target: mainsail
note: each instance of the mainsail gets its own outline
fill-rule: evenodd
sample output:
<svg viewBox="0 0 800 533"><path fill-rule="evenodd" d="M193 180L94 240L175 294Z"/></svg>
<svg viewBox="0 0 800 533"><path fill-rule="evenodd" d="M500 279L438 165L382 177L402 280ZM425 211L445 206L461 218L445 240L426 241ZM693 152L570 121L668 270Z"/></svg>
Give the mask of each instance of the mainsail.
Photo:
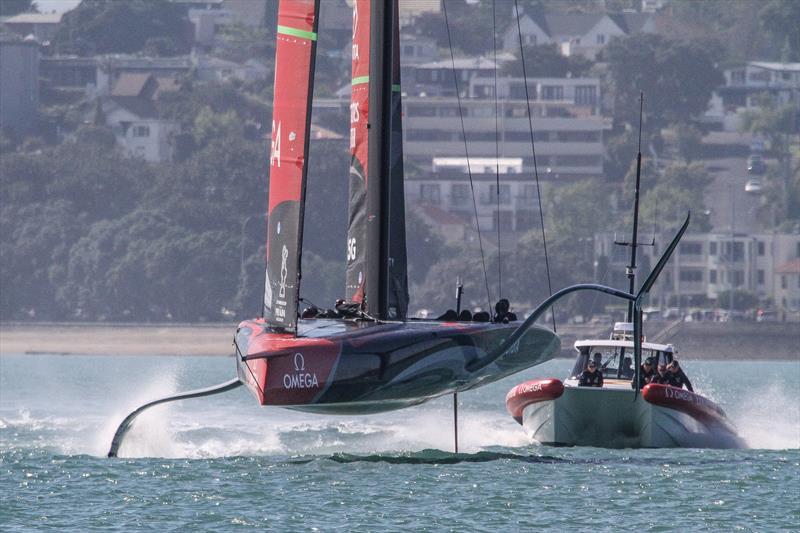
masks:
<svg viewBox="0 0 800 533"><path fill-rule="evenodd" d="M267 263L264 302L264 317L269 325L289 330L296 330L300 272L300 261L310 125L319 6L319 0L281 0L279 5L275 67L274 99L270 159L270 181L268 207Z"/></svg>
<svg viewBox="0 0 800 533"><path fill-rule="evenodd" d="M402 136L400 84L399 26L396 1L390 9L381 3L368 0L355 0L353 6L352 84L350 114L350 138L351 164L349 178L350 194L347 245L346 300L360 304L378 318L405 319L408 301L404 204ZM373 18L379 22L390 21L391 33L381 23L371 24ZM393 17L376 12L381 11L391 9ZM386 100L387 90L392 96Z"/></svg>
<svg viewBox="0 0 800 533"><path fill-rule="evenodd" d="M370 0L354 0L353 5L352 65L352 80L350 114L350 142L351 162L349 176L349 208L346 259L346 290L345 297L347 301L363 304L365 296L367 212L366 199L368 182L367 169L369 152L368 147L370 35Z"/></svg>

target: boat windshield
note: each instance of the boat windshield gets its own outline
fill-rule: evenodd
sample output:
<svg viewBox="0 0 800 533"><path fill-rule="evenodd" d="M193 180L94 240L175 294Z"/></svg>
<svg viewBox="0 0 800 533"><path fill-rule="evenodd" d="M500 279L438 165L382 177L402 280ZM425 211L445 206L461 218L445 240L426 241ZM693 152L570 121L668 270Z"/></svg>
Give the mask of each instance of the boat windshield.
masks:
<svg viewBox="0 0 800 533"><path fill-rule="evenodd" d="M635 371L633 364L633 347L598 345L596 346L581 346L570 377L577 378L587 367L589 360L595 361L606 379L632 379ZM642 357L643 361L649 357L657 357L658 353L656 350L642 348Z"/></svg>

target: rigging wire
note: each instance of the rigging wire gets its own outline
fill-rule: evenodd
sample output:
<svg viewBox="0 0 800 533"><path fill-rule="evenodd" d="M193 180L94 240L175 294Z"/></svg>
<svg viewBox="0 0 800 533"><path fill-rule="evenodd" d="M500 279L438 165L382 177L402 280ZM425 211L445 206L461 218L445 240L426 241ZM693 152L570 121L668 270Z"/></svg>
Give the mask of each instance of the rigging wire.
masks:
<svg viewBox="0 0 800 533"><path fill-rule="evenodd" d="M467 168L472 196L478 238L485 284L488 306L487 310L490 314L492 309L490 292L484 250L483 246L473 179L468 149L468 145L461 102L458 78L455 67L454 55L450 30L447 13L446 1L442 0L442 4L451 58L452 69L454 80L463 140L467 164Z"/></svg>
<svg viewBox="0 0 800 533"><path fill-rule="evenodd" d="M527 76L526 71L522 39L520 20L518 5L518 0L514 0L515 13L518 32L520 51L520 57L522 66L528 118L535 177L537 192L537 196L542 234L544 254L547 278L549 295L553 294L544 223L542 206L541 193L536 156L534 135L533 128L533 120L531 110ZM556 331L555 312L554 305L551 309L551 313L554 333Z"/></svg>
<svg viewBox="0 0 800 533"><path fill-rule="evenodd" d="M498 117L499 113L498 108L498 86L496 28L496 2L492 1L493 38L494 68L495 130L495 150L496 172L496 197L497 219L496 223L498 256L498 299L502 298L502 265L500 219L501 215L500 204L500 183L499 160L499 132Z"/></svg>

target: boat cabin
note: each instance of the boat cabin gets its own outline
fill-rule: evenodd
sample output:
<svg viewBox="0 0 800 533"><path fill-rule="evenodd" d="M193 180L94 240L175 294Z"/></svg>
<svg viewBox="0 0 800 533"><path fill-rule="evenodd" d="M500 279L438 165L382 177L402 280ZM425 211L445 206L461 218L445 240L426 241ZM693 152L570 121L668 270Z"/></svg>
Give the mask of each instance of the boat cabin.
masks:
<svg viewBox="0 0 800 533"><path fill-rule="evenodd" d="M629 323L616 323L609 339L597 339L579 340L575 342L574 346L578 354L575 364L570 375L570 379L577 379L586 368L590 360L594 360L606 379L632 380L635 371L634 360L633 324ZM646 342L643 337L642 348L642 361L652 358L660 364L669 364L672 360L675 352L672 345Z"/></svg>

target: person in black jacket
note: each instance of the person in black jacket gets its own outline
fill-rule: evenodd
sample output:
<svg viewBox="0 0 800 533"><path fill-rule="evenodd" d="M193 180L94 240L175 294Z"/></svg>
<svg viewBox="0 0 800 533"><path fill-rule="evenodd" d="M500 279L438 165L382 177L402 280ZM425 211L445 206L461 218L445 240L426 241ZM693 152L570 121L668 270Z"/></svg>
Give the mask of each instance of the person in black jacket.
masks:
<svg viewBox="0 0 800 533"><path fill-rule="evenodd" d="M680 366L677 360L674 358L668 367L668 372L670 379L670 384L675 387L682 388L685 386L691 392L693 392L692 384Z"/></svg>
<svg viewBox="0 0 800 533"><path fill-rule="evenodd" d="M593 361L589 361L587 369L583 371L579 379L579 387L603 387L603 373L597 368L597 364Z"/></svg>
<svg viewBox="0 0 800 533"><path fill-rule="evenodd" d="M639 379L639 389L643 388L646 385L651 382L652 377L655 375L655 371L653 367L653 362L651 358L647 358L640 366ZM635 375L632 381L632 387L635 387Z"/></svg>
<svg viewBox="0 0 800 533"><path fill-rule="evenodd" d="M670 373L669 373L665 364L659 364L658 367L657 373L654 374L649 383L667 385L672 385L672 379Z"/></svg>

